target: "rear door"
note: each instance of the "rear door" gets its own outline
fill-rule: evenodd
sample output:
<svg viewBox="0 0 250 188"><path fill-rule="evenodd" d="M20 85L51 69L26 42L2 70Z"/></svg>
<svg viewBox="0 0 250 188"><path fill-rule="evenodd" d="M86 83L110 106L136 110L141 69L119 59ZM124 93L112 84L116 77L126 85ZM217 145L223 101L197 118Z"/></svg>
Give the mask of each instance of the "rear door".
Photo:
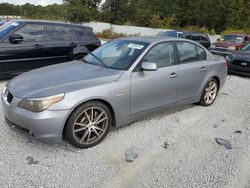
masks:
<svg viewBox="0 0 250 188"><path fill-rule="evenodd" d="M176 76L177 66L175 63L174 47L172 43L168 42L164 42L156 45L150 49L141 62L153 62L157 64L158 70L156 71L141 71L138 67L131 75L131 113L134 114L153 109L166 105L175 104L176 102L177 89L178 79Z"/></svg>
<svg viewBox="0 0 250 188"><path fill-rule="evenodd" d="M10 34L17 34L23 36L23 41L18 43L11 43L8 37L1 43L5 48L1 48L1 73L10 73L14 75L23 72L39 67L44 60L46 56L44 49L46 42L45 40L46 26L45 24L35 23L26 23L21 26L15 31Z"/></svg>
<svg viewBox="0 0 250 188"><path fill-rule="evenodd" d="M49 59L48 63L51 64L59 63L68 61L71 59L72 55L72 50L76 47L77 47L79 43L70 25L58 24L48 24L47 38L47 42L46 55L47 53Z"/></svg>
<svg viewBox="0 0 250 188"><path fill-rule="evenodd" d="M178 41L180 42L176 42L176 47L177 49L179 62L177 74L179 79L179 82L177 95L177 99L179 102L187 100L194 98L199 95L200 90L202 86L201 85L206 76L207 71L206 58L206 53L204 49L197 45L193 43L184 41Z"/></svg>

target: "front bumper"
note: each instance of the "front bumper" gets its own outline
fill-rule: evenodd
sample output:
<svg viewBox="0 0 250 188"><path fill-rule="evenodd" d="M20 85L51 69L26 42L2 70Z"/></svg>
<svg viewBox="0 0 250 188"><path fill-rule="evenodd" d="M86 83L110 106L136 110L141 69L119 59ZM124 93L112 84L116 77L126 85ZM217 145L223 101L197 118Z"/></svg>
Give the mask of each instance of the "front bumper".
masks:
<svg viewBox="0 0 250 188"><path fill-rule="evenodd" d="M217 55L224 56L224 57L232 53L233 52L227 51L222 51L210 49L210 52L215 55Z"/></svg>
<svg viewBox="0 0 250 188"><path fill-rule="evenodd" d="M250 67L244 67L236 65L229 63L228 66L228 71L229 73L238 74L244 76L250 76Z"/></svg>
<svg viewBox="0 0 250 188"><path fill-rule="evenodd" d="M2 101L3 110L6 121L9 125L13 125L27 132L27 133L30 133L26 135L29 135L37 140L42 142L51 144L56 143L60 143L62 140L63 131L65 122L67 117L69 113L69 110L56 111L52 111L46 110L42 112L38 113L31 112L24 109L20 108L17 106L21 99L14 97L11 103L7 105L6 101L4 101L3 97L1 97Z"/></svg>

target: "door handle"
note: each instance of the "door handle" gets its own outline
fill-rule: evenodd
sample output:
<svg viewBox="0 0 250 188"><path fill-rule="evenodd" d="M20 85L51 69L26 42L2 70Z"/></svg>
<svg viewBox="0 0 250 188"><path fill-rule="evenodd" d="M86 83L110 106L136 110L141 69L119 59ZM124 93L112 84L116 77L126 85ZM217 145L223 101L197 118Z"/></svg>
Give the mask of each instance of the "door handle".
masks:
<svg viewBox="0 0 250 188"><path fill-rule="evenodd" d="M206 67L203 67L199 70L204 71L206 70Z"/></svg>
<svg viewBox="0 0 250 188"><path fill-rule="evenodd" d="M171 73L170 76L170 78L174 78L178 76L177 75L176 73Z"/></svg>
<svg viewBox="0 0 250 188"><path fill-rule="evenodd" d="M44 48L43 47L43 45L37 44L35 44L35 48L38 49Z"/></svg>

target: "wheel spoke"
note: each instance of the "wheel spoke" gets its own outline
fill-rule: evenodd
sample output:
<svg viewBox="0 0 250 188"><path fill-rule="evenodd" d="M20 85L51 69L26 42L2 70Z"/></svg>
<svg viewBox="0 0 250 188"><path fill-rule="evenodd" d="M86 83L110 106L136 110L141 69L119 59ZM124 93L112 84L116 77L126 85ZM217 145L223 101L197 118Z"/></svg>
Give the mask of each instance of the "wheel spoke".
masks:
<svg viewBox="0 0 250 188"><path fill-rule="evenodd" d="M104 132L105 130L99 127L95 126L94 125L94 129Z"/></svg>
<svg viewBox="0 0 250 188"><path fill-rule="evenodd" d="M92 130L91 132L91 128L88 132L87 144L88 143L89 143L90 138Z"/></svg>
<svg viewBox="0 0 250 188"><path fill-rule="evenodd" d="M83 127L82 127L78 129L74 130L74 133L82 131L88 128L87 126Z"/></svg>
<svg viewBox="0 0 250 188"><path fill-rule="evenodd" d="M101 112L95 120L94 123L98 121L102 116L104 113L105 112Z"/></svg>
<svg viewBox="0 0 250 188"><path fill-rule="evenodd" d="M75 125L82 126L80 127L87 126L86 124L82 123L80 123L76 122Z"/></svg>
<svg viewBox="0 0 250 188"><path fill-rule="evenodd" d="M87 117L89 124L91 122L90 118L87 112L87 110L84 111L86 117Z"/></svg>
<svg viewBox="0 0 250 188"><path fill-rule="evenodd" d="M94 128L93 127L93 131L100 139L100 136L96 129Z"/></svg>
<svg viewBox="0 0 250 188"><path fill-rule="evenodd" d="M99 124L107 119L107 117L102 118L101 120L93 122L95 123L93 124Z"/></svg>
<svg viewBox="0 0 250 188"><path fill-rule="evenodd" d="M91 111L91 116L90 120L93 121L94 112L94 108L92 106Z"/></svg>
<svg viewBox="0 0 250 188"><path fill-rule="evenodd" d="M80 143L82 143L88 134L89 132L89 130L87 130L81 138Z"/></svg>

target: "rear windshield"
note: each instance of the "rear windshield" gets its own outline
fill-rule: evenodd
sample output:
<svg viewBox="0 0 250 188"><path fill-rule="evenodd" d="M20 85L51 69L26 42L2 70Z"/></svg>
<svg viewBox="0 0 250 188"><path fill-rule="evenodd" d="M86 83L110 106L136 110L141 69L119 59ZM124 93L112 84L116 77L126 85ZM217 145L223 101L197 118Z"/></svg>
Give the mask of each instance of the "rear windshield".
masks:
<svg viewBox="0 0 250 188"><path fill-rule="evenodd" d="M157 35L161 36L176 37L181 37L183 34L183 32L173 31L167 31L165 32L161 32Z"/></svg>
<svg viewBox="0 0 250 188"><path fill-rule="evenodd" d="M0 40L2 39L8 34L12 31L16 29L16 28L21 24L17 22L8 22L4 24L5 25L0 26Z"/></svg>
<svg viewBox="0 0 250 188"><path fill-rule="evenodd" d="M233 42L242 42L244 40L243 36L237 35L225 35L223 38L224 41Z"/></svg>

